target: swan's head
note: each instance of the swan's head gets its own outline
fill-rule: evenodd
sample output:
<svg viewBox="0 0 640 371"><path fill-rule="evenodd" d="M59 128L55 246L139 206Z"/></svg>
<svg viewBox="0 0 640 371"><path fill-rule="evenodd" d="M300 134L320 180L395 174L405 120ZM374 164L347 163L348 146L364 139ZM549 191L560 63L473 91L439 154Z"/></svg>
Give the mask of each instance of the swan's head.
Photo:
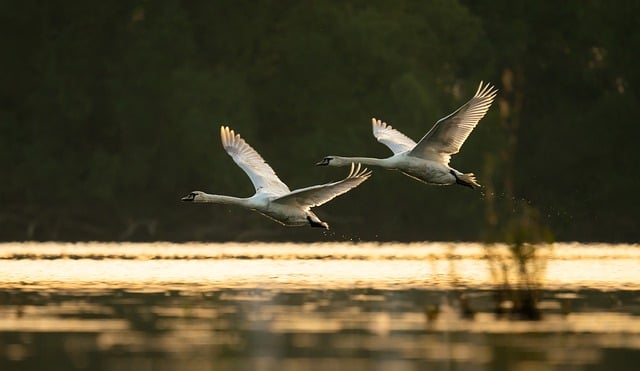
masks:
<svg viewBox="0 0 640 371"><path fill-rule="evenodd" d="M205 196L204 198L205 193L200 191L193 191L186 196L180 199L183 201L188 202L204 202L205 200Z"/></svg>
<svg viewBox="0 0 640 371"><path fill-rule="evenodd" d="M316 166L350 166L352 162L348 160L338 156L326 156L320 161L316 163Z"/></svg>

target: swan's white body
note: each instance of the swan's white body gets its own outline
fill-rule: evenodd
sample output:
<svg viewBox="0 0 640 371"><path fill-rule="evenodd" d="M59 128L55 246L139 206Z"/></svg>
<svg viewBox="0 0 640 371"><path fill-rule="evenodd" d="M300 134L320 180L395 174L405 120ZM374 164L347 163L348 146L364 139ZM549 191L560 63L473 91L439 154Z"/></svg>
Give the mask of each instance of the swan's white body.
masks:
<svg viewBox="0 0 640 371"><path fill-rule="evenodd" d="M366 168L362 169L360 165L351 164L351 170L348 176L341 181L308 187L292 191L278 177L273 170L258 153L237 134L224 125L221 129L221 139L224 148L238 166L244 170L251 180L257 192L252 197L242 198L229 196L208 194L201 191L195 191L182 198L183 201L237 205L256 211L286 226L298 226L309 225L328 229L328 224L320 220L310 209L315 206L319 206L356 187L369 178L371 174Z"/></svg>
<svg viewBox="0 0 640 371"><path fill-rule="evenodd" d="M352 157L328 156L318 163L319 166L345 166L353 162L400 171L406 175L428 184L439 185L461 184L472 188L480 186L476 181L473 173L464 174L449 166L451 155L458 153L462 145L478 123L484 116L495 98L497 90L489 84L485 85L481 82L473 98L453 113L439 120L425 136L417 143L405 135L380 120L372 119L374 137L393 151L394 155L383 159L364 157Z"/></svg>

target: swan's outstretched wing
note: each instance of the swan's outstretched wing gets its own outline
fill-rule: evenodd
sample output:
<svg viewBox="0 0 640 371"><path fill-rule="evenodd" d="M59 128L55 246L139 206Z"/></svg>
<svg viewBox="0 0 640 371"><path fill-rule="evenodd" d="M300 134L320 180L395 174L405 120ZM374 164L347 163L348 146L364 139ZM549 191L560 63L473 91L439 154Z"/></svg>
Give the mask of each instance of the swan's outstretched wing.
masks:
<svg viewBox="0 0 640 371"><path fill-rule="evenodd" d="M361 184L370 177L371 173L367 168L361 168L360 163L356 166L352 162L350 174L344 179L336 182L313 186L308 187L296 190L286 195L272 201L275 202L294 205L305 208L309 208L321 205L331 200L336 197L345 193Z"/></svg>
<svg viewBox="0 0 640 371"><path fill-rule="evenodd" d="M245 171L251 180L256 190L256 193L261 192L277 195L282 195L290 192L289 188L278 177L274 171L258 153L237 134L228 127L221 126L220 132L222 144L227 153L231 156L236 164Z"/></svg>
<svg viewBox="0 0 640 371"><path fill-rule="evenodd" d="M373 135L379 142L384 144L392 150L394 154L396 154L413 149L416 145L415 141L414 141L399 131L393 128L380 120L372 118Z"/></svg>
<svg viewBox="0 0 640 371"><path fill-rule="evenodd" d="M451 155L458 153L462 145L478 123L485 115L497 94L497 90L488 83L483 86L483 82L480 82L478 89L473 97L467 103L451 114L439 120L432 128L418 143L410 153L411 156L435 160L448 163Z"/></svg>

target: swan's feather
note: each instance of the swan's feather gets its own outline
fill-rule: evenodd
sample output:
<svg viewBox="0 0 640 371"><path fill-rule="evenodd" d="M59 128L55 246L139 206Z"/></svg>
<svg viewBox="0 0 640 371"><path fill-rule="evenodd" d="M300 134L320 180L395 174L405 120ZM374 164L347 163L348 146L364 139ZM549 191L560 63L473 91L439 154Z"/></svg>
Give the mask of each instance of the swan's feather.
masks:
<svg viewBox="0 0 640 371"><path fill-rule="evenodd" d="M373 135L379 142L384 144L392 150L395 155L412 149L416 146L416 142L386 123L376 119L372 118Z"/></svg>
<svg viewBox="0 0 640 371"><path fill-rule="evenodd" d="M289 193L290 191L286 184L281 181L273 170L260 155L257 151L256 151L237 134L228 127L221 126L220 132L222 144L227 153L231 156L234 161L248 176L251 180L256 190L256 193L265 193L280 196Z"/></svg>
<svg viewBox="0 0 640 371"><path fill-rule="evenodd" d="M338 196L343 194L356 187L369 178L372 173L366 168L361 168L360 163L356 166L352 162L350 174L342 180L336 182L312 186L292 191L292 192L272 201L275 202L299 206L305 208L309 208L322 205Z"/></svg>
<svg viewBox="0 0 640 371"><path fill-rule="evenodd" d="M448 165L451 155L458 153L462 145L478 123L485 115L497 94L497 90L489 84L484 85L481 81L478 89L473 97L465 104L451 114L439 120L432 128L418 143L409 154L412 156L439 161Z"/></svg>

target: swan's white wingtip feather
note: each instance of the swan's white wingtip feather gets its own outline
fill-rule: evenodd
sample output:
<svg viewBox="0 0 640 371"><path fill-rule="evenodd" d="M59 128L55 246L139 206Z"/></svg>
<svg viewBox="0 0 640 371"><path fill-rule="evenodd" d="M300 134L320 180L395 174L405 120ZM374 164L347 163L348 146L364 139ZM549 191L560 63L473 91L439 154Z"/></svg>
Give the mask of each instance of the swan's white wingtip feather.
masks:
<svg viewBox="0 0 640 371"><path fill-rule="evenodd" d="M221 124L220 131L221 140L224 146L228 141L228 136L227 134L229 130L229 127Z"/></svg>
<svg viewBox="0 0 640 371"><path fill-rule="evenodd" d="M372 119L372 124L374 127L375 129L376 125L378 127L384 128L389 127L390 129L390 126L386 124L386 123L379 119L373 118Z"/></svg>
<svg viewBox="0 0 640 371"><path fill-rule="evenodd" d="M476 93L473 95L478 96L481 91L483 87L483 81L481 80L476 92Z"/></svg>
<svg viewBox="0 0 640 371"><path fill-rule="evenodd" d="M364 167L359 163L353 163L352 161L351 166L351 170L349 174L346 179L349 179L360 178L364 180L368 179L372 173L368 168Z"/></svg>
<svg viewBox="0 0 640 371"><path fill-rule="evenodd" d="M241 134L236 134L235 131L228 126L224 125L222 125L220 129L221 140L222 140L223 145L228 146L233 146L244 141L240 135Z"/></svg>
<svg viewBox="0 0 640 371"><path fill-rule="evenodd" d="M492 84L487 82L481 81L474 96L475 97L491 98L492 99L497 95L498 89L495 88Z"/></svg>

